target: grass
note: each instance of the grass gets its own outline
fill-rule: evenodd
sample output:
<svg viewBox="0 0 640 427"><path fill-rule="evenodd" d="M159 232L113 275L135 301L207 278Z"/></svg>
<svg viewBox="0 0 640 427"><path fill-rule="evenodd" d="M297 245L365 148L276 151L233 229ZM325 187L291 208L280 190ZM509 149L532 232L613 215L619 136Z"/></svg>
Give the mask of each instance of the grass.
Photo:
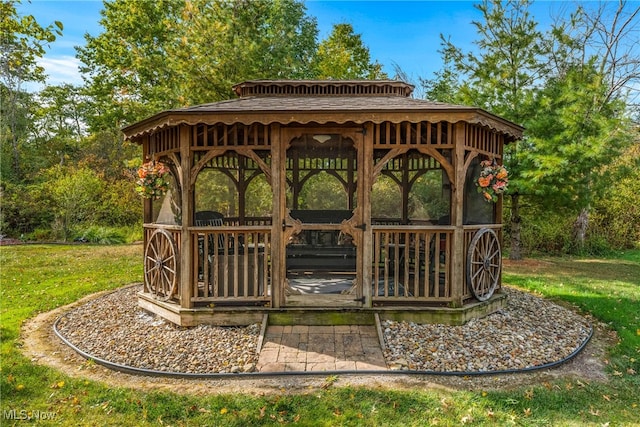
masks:
<svg viewBox="0 0 640 427"><path fill-rule="evenodd" d="M34 364L20 353L19 327L25 320L98 291L115 288L141 279L141 246L27 245L0 248L0 315L1 339L0 396L0 425L24 424L7 418L54 413L55 420L39 420L38 425L216 425L234 426L288 424L321 426L344 425L370 426L455 425L518 425L527 426L640 425L640 383L638 374L640 354L640 250L600 259L547 258L507 265L503 281L575 306L605 323L621 339L609 354L609 380L604 383L564 380L503 391L453 391L441 389L386 390L370 387L339 387L339 378L328 378L326 387L294 393L268 394L262 396L231 394L207 396L185 395L159 391L145 392L67 376L54 369Z"/></svg>

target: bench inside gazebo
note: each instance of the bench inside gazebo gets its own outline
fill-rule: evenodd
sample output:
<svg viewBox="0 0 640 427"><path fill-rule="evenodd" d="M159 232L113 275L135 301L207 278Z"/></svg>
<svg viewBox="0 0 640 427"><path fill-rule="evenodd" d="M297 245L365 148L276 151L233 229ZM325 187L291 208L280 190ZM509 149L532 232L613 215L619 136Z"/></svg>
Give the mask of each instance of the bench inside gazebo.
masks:
<svg viewBox="0 0 640 427"><path fill-rule="evenodd" d="M254 323L267 314L273 321L336 324L368 322L371 316L426 322L433 321L457 323L495 311L504 305L501 283L502 200L487 202L476 186L483 160L501 164L504 144L522 137L522 127L477 108L411 99L412 86L398 81L313 81L266 80L245 82L234 86L238 99L166 111L123 129L127 139L142 144L144 160L161 163L170 171L170 189L161 198L145 200L144 290L138 295L140 306L183 326L204 323L235 325Z"/></svg>

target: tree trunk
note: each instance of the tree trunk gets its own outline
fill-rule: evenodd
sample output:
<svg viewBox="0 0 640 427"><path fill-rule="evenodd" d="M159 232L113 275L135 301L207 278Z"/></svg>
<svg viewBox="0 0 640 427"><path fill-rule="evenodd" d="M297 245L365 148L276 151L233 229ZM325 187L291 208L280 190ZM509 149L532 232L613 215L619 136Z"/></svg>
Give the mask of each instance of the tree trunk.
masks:
<svg viewBox="0 0 640 427"><path fill-rule="evenodd" d="M589 217L589 207L584 207L581 211L573 225L573 238L579 250L583 250L585 242L587 227L588 229Z"/></svg>
<svg viewBox="0 0 640 427"><path fill-rule="evenodd" d="M522 260L521 245L521 218L519 214L519 194L511 194L511 215L510 219L511 227L511 245L509 259L514 260Z"/></svg>

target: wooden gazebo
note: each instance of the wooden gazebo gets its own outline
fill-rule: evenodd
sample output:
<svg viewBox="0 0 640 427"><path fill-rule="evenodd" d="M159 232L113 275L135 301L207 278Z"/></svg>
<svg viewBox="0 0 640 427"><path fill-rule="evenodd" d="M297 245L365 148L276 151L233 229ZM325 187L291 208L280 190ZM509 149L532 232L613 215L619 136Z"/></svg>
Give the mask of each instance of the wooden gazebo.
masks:
<svg viewBox="0 0 640 427"><path fill-rule="evenodd" d="M501 276L502 202L488 203L475 189L481 161L502 163L503 145L521 137L523 128L480 109L409 98L414 87L399 81L318 81L260 80L235 85L236 99L163 112L123 129L127 139L142 145L144 158L169 166L173 185L162 199L144 201L144 291L139 294L139 305L178 324L247 324L262 320L263 316L290 316L308 320L329 312L322 322L340 322L376 313L395 318L460 322L501 308L505 297L499 292Z"/></svg>

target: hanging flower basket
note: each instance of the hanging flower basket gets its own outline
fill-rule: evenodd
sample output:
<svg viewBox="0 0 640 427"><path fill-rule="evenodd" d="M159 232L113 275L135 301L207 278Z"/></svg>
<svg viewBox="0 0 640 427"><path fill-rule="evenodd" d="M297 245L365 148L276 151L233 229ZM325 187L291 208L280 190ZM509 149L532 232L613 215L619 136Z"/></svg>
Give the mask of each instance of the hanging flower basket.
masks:
<svg viewBox="0 0 640 427"><path fill-rule="evenodd" d="M508 184L508 170L503 166L498 164L494 161L486 160L481 162L481 171L476 183L478 192L483 194L484 197L487 202L497 202L498 196L506 191Z"/></svg>
<svg viewBox="0 0 640 427"><path fill-rule="evenodd" d="M135 191L144 198L156 200L165 195L169 189L170 183L169 178L170 170L164 163L155 161L150 161L143 164L138 170L137 174L138 178L136 182L137 186Z"/></svg>

